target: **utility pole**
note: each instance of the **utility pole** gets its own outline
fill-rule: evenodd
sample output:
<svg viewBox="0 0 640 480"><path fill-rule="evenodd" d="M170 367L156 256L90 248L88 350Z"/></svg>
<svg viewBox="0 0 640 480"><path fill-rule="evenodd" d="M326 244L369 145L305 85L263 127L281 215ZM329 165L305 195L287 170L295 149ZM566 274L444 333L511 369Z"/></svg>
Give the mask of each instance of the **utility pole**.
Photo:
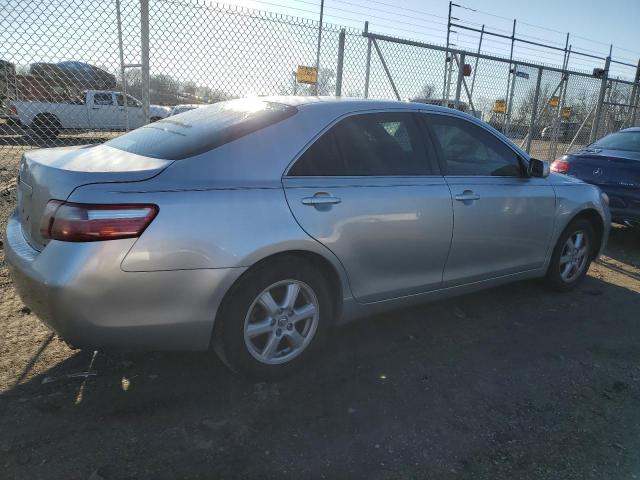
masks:
<svg viewBox="0 0 640 480"><path fill-rule="evenodd" d="M446 43L445 60L445 64L443 84L443 92L442 96L444 101L447 94L447 87L448 69L451 68L451 57L449 52L450 40L451 21L452 7L452 0L449 3L448 15L447 30ZM443 106L448 106L447 104Z"/></svg>

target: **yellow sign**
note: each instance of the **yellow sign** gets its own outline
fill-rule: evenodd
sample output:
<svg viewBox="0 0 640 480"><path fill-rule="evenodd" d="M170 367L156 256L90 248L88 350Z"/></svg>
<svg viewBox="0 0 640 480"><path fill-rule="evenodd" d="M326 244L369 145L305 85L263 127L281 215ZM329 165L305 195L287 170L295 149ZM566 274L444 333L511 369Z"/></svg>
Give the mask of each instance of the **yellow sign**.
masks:
<svg viewBox="0 0 640 480"><path fill-rule="evenodd" d="M496 113L506 113L506 101L504 100L496 100L495 102L493 111Z"/></svg>
<svg viewBox="0 0 640 480"><path fill-rule="evenodd" d="M568 107L563 107L561 111L561 117L564 119L569 119L571 116L572 112L571 107L570 107L566 106Z"/></svg>
<svg viewBox="0 0 640 480"><path fill-rule="evenodd" d="M551 96L548 103L550 107L554 108L558 106L559 104L559 97L557 96Z"/></svg>
<svg viewBox="0 0 640 480"><path fill-rule="evenodd" d="M303 66L297 66L296 78L297 82L302 83L314 84L317 83L317 70L315 67Z"/></svg>

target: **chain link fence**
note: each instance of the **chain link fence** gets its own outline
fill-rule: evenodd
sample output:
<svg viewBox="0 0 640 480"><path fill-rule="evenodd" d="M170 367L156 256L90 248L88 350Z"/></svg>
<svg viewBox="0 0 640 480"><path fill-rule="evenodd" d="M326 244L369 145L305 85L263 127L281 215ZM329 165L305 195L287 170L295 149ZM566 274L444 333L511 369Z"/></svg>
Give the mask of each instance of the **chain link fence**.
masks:
<svg viewBox="0 0 640 480"><path fill-rule="evenodd" d="M319 23L311 20L194 0L140 0L31 2L26 0L6 0L0 27L0 160L18 158L26 148L97 143L142 125L195 106L248 95L315 95L317 86L296 82L297 66L315 66ZM447 106L469 112L496 127L536 157L550 160L570 149L581 146L611 131L638 124L639 83L607 77L607 67L596 74L496 57L380 35L329 24L323 24L317 94L409 100Z"/></svg>
<svg viewBox="0 0 640 480"><path fill-rule="evenodd" d="M368 91L375 97L405 99L458 108L482 119L506 135L531 154L539 158L551 160L572 149L584 146L608 133L639 124L638 111L640 100L638 82L607 78L607 67L590 73L576 71L462 51L364 32L364 34L374 46L374 56L370 64L372 70L379 73L370 75Z"/></svg>

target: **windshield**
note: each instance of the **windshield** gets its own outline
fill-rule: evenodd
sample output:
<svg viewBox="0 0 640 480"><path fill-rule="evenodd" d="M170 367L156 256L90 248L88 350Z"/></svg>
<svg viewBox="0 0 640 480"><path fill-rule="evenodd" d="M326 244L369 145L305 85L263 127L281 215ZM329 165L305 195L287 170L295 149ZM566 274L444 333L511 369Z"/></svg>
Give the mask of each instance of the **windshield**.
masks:
<svg viewBox="0 0 640 480"><path fill-rule="evenodd" d="M623 132L617 132L606 136L592 144L591 147L596 147L606 149L620 150L625 151L640 152L640 131L629 131Z"/></svg>
<svg viewBox="0 0 640 480"><path fill-rule="evenodd" d="M255 99L237 99L191 110L156 122L137 129L107 142L106 145L132 153L150 157L171 160L179 160L203 153L278 122L295 114L298 109L287 105Z"/></svg>

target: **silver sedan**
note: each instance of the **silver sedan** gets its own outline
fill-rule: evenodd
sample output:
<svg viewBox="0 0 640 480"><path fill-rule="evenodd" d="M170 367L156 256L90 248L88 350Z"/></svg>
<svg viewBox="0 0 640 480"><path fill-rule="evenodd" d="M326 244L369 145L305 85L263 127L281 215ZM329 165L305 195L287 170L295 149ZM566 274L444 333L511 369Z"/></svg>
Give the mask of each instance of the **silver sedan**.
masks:
<svg viewBox="0 0 640 480"><path fill-rule="evenodd" d="M100 349L195 350L214 349L233 370L265 377L289 372L318 349L331 326L389 309L461 294L522 279L544 277L553 288L565 291L577 286L607 241L610 219L606 196L596 187L564 175L550 174L548 163L531 158L493 128L464 113L426 104L325 98L268 97L221 102L164 119L97 146L46 149L27 152L19 164L18 207L8 223L5 241L6 258L21 299L43 320L73 345Z"/></svg>

